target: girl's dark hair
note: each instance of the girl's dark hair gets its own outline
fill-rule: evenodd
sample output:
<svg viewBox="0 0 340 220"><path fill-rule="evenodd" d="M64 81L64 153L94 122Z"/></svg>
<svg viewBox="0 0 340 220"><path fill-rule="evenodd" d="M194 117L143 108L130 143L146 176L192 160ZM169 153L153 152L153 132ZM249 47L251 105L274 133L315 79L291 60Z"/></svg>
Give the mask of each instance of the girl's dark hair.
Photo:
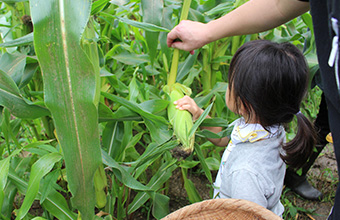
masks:
<svg viewBox="0 0 340 220"><path fill-rule="evenodd" d="M264 40L258 40L245 43L235 54L231 62L228 76L229 84L229 89L234 92L234 96L237 109L240 109L241 103L244 106L248 120L254 120L260 123L266 129L272 125L279 124L283 125L291 121L296 114L298 126L297 134L293 140L283 145L285 154L281 156L285 163L295 168L299 168L307 161L313 150L316 138L315 130L312 124L303 114L299 112L301 102L306 93L308 84L309 73L306 61L300 50L290 43L276 43Z"/></svg>

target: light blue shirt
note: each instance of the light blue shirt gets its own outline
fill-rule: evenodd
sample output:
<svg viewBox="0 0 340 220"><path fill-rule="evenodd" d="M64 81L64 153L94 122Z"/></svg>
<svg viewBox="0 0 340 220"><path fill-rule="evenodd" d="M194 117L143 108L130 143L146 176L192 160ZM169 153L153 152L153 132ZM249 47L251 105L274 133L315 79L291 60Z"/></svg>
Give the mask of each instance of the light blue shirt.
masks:
<svg viewBox="0 0 340 220"><path fill-rule="evenodd" d="M233 198L249 200L258 204L270 210L281 217L284 210L284 208L280 201L285 173L285 165L283 161L280 157L280 153L282 150L282 145L285 140L285 132L282 126L273 126L269 128L270 133L264 129L260 124L246 124L243 118L239 118L233 123L234 127L229 144L222 157L220 168L214 184L214 197L219 198Z"/></svg>

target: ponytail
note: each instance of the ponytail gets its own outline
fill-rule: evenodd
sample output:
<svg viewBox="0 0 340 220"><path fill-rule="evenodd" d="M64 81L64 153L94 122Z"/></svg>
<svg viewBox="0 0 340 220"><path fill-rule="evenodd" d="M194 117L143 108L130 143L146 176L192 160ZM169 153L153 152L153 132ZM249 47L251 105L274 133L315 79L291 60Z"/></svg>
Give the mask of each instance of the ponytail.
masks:
<svg viewBox="0 0 340 220"><path fill-rule="evenodd" d="M312 123L300 112L296 113L298 128L296 136L289 142L283 145L283 149L285 152L284 156L281 153L281 157L285 162L286 164L294 168L298 169L302 167L306 163L308 159L311 155L313 151L314 146L316 142L316 132Z"/></svg>

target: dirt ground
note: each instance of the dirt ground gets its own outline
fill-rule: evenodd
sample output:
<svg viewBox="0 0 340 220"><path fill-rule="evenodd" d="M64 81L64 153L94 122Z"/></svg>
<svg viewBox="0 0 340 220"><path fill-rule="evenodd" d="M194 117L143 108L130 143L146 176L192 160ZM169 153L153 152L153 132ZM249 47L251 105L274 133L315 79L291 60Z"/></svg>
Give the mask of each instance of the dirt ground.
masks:
<svg viewBox="0 0 340 220"><path fill-rule="evenodd" d="M296 202L297 206L306 209L315 209L311 215L300 219L309 219L322 220L326 220L332 207L336 189L338 182L337 166L334 153L333 146L330 144L325 147L325 148L315 162L312 168L308 173L308 178L310 183L324 194L324 198L321 202L309 201L298 197L291 191L289 196L295 196L289 198L295 199L292 201Z"/></svg>
<svg viewBox="0 0 340 220"><path fill-rule="evenodd" d="M285 197L288 198L291 203L294 206L306 212L299 212L293 219L297 219L302 220L306 219L317 220L325 220L327 217L332 207L336 188L338 182L337 167L332 145L328 144L317 159L307 175L310 183L324 194L324 199L321 201L311 201L303 199L288 189L285 193ZM171 178L169 191L170 201L170 211L172 212L185 206L190 204L187 199L187 195L182 182L180 170L176 170ZM194 183L203 200L204 199L210 199L211 185L204 175L193 174L189 177Z"/></svg>

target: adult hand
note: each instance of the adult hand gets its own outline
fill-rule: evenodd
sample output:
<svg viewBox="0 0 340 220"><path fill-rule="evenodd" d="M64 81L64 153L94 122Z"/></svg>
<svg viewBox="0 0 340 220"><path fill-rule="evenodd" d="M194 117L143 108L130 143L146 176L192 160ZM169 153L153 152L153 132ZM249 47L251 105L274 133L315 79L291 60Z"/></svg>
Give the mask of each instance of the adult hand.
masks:
<svg viewBox="0 0 340 220"><path fill-rule="evenodd" d="M199 22L191 21L187 20L183 20L168 33L167 38L167 43L168 47L171 47L176 48L181 50L190 51L191 54L193 54L193 50L196 49L200 48L206 44L209 43L209 33L207 30L207 25Z"/></svg>

